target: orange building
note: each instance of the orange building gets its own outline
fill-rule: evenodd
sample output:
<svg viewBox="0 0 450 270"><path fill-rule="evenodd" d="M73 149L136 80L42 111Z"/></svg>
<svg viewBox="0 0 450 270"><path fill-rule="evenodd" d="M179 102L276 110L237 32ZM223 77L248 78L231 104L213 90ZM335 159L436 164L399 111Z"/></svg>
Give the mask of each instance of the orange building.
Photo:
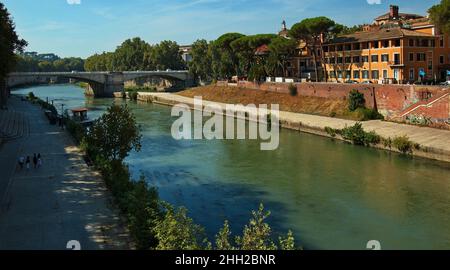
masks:
<svg viewBox="0 0 450 270"><path fill-rule="evenodd" d="M399 9L397 6L391 6L390 12L377 18L373 25L365 26L364 31L338 37L328 43L324 47L326 73L329 81L343 82L350 80L358 82L387 83L413 83L419 81L437 81L446 80L447 70L450 70L450 41L448 35L442 35L436 27L425 17L419 15L398 13Z"/></svg>

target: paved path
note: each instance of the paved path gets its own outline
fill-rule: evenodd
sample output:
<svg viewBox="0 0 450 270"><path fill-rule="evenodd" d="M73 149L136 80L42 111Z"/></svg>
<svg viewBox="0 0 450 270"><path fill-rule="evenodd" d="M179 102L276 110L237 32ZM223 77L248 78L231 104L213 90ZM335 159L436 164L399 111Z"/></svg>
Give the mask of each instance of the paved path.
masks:
<svg viewBox="0 0 450 270"><path fill-rule="evenodd" d="M367 121L362 123L363 127L366 131L374 131L381 136L386 138L407 135L412 142L420 144L425 151L417 151L416 155L450 162L450 131L437 129L376 120L377 121ZM323 131L327 127L338 129L354 125L356 121L347 120L335 118L304 114L280 111L280 122L289 123L285 126L302 127ZM142 100L148 99L162 103L172 105L178 103L193 105L193 99L175 94L165 93L147 93L143 92L138 94ZM203 100L203 105L216 104L224 109L227 104L216 102L212 102Z"/></svg>
<svg viewBox="0 0 450 270"><path fill-rule="evenodd" d="M12 97L8 108L23 112L29 120L30 126L30 132L21 138L7 143L0 147L0 250L57 250L66 249L67 242L71 240L79 241L82 249L128 249L128 238L118 217L112 207L101 178L84 163L81 153L74 145L69 135L55 126L50 126L40 108ZM19 170L16 165L17 160L20 155L31 155L39 152L43 157L43 167L38 169Z"/></svg>

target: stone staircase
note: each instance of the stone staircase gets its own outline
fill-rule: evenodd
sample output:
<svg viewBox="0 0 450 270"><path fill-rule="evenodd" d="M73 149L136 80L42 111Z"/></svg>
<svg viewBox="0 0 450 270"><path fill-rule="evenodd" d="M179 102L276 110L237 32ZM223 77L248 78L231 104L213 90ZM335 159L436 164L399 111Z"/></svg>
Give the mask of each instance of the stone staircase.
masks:
<svg viewBox="0 0 450 270"><path fill-rule="evenodd" d="M22 113L14 111L0 111L0 139L2 142L9 141L23 137L25 135L29 134L29 125L28 120Z"/></svg>
<svg viewBox="0 0 450 270"><path fill-rule="evenodd" d="M420 109L425 107L429 107L445 98L447 98L450 94L449 92L443 92L439 94L430 99L421 101L416 103L409 107L396 114L393 118L394 119L400 120L409 115Z"/></svg>

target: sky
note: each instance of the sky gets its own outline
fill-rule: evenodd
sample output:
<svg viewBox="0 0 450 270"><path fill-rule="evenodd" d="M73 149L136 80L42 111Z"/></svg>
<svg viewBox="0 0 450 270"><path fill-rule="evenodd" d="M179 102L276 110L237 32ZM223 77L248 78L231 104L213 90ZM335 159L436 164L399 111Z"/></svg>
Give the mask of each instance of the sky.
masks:
<svg viewBox="0 0 450 270"><path fill-rule="evenodd" d="M173 40L182 45L190 44L200 38L212 40L227 32L239 32L244 34L277 33L281 28L282 21L286 20L288 27L305 18L319 16L327 16L342 24L350 25L369 23L376 17L387 12L390 4L400 5L400 12L426 15L428 8L441 1L437 0L1 0L9 10L16 24L16 30L29 44L27 51L36 51L40 53L55 53L62 57L87 57L95 53L101 53L105 51L112 51L126 39L134 37L140 37L152 44L165 40Z"/></svg>

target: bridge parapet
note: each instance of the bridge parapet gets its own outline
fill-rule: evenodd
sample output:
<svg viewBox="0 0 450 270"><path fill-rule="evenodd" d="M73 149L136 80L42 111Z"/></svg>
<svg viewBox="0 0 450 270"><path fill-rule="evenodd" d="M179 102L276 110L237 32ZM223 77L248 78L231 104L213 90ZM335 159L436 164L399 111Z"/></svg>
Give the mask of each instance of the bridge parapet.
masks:
<svg viewBox="0 0 450 270"><path fill-rule="evenodd" d="M89 83L96 97L112 97L114 92L123 91L125 81L128 81L146 77L160 77L165 79L181 81L185 82L186 87L192 83L192 80L188 70L174 71L168 71L141 71L119 72L37 72L9 73L7 80L7 87L14 87L27 84L45 83L49 81L49 78L56 78L61 77L83 81Z"/></svg>

